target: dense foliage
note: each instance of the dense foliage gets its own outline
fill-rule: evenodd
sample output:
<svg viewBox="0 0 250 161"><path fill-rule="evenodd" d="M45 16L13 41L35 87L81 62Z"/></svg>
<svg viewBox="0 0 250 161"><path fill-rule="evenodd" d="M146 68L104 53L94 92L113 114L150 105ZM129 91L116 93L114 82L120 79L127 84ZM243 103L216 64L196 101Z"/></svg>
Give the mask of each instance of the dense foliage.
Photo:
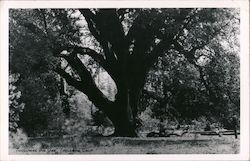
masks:
<svg viewBox="0 0 250 161"><path fill-rule="evenodd" d="M172 121L183 124L204 116L208 122L219 122L228 127L231 116L236 114L239 118L240 101L239 60L239 11L235 9L220 9L70 9L11 9L9 21L10 67L12 73L18 75L15 85L20 93L15 93L13 87L14 82L10 81L10 99L15 103L10 103L10 109L18 108L20 112L16 118L10 117L10 123L15 122L16 126L23 128L30 135L35 135L51 129L63 130L69 133L74 129L82 133L90 126L109 126L114 125L116 136L136 136L135 130L140 126L149 127L149 123L157 127L160 122L168 123ZM20 99L20 106L15 102Z"/></svg>

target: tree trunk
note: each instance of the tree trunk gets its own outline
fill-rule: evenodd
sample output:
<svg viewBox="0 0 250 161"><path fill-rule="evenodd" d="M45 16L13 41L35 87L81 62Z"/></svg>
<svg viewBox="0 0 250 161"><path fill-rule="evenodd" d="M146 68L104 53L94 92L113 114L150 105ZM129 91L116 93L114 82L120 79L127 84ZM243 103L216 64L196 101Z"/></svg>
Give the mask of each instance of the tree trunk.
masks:
<svg viewBox="0 0 250 161"><path fill-rule="evenodd" d="M120 136L125 137L123 136L130 137L135 137L137 136L136 132L135 119L133 114L133 110L131 105L134 104L130 98L131 98L130 94L128 89L123 89L125 90L121 90L119 94L116 96L116 100L112 108L112 112L108 113L107 114L107 115L112 122L115 129L113 136Z"/></svg>
<svg viewBox="0 0 250 161"><path fill-rule="evenodd" d="M123 113L123 114L118 115L112 120L115 130L113 135L115 136L128 137L137 137L135 126L135 122L130 120L129 119L129 118L131 114L127 113Z"/></svg>

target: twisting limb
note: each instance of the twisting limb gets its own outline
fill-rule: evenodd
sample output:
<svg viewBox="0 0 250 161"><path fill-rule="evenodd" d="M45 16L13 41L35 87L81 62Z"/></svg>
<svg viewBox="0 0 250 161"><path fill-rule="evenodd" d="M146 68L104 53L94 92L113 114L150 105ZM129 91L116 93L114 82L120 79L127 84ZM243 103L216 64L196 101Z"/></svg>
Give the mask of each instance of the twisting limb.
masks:
<svg viewBox="0 0 250 161"><path fill-rule="evenodd" d="M71 53L70 55L62 55L61 57L65 59L71 67L74 70L78 72L76 73L80 76L81 80L79 81L75 79L69 74L67 72L60 68L56 68L56 70L55 71L65 79L68 84L74 87L88 96L89 100L93 102L95 105L97 107L101 109L106 112L108 112L110 113L113 102L108 100L108 99L100 90L96 85L90 73L81 61L77 56Z"/></svg>
<svg viewBox="0 0 250 161"><path fill-rule="evenodd" d="M98 30L97 26L96 25L96 16L93 12L92 13L90 9L79 9L79 10L85 18L86 21L88 25L88 27L91 33L95 38L98 42L101 42L101 38L100 33Z"/></svg>
<svg viewBox="0 0 250 161"><path fill-rule="evenodd" d="M75 46L73 47L69 46L64 48L68 51L72 51L72 53L71 54L77 57L77 54L83 55L87 55L89 56L101 66L105 71L109 73L109 74L113 80L116 80L119 73L117 72L118 71L113 69L117 67L115 66L118 64L115 64L106 60L103 55L102 55L98 53L94 50L89 48L79 46ZM62 55L61 57L63 57Z"/></svg>
<svg viewBox="0 0 250 161"><path fill-rule="evenodd" d="M79 9L79 10L85 18L86 21L88 25L89 30L91 33L100 44L102 47L104 52L105 58L106 59L110 62L114 63L116 60L115 54L111 51L109 39L107 36L107 32L115 32L111 29L106 29L107 27L105 26L106 22L107 21L103 22L103 18L99 16L101 15L99 14L95 14L89 9ZM113 26L115 24L109 24L109 26Z"/></svg>
<svg viewBox="0 0 250 161"><path fill-rule="evenodd" d="M73 51L75 54L86 55L90 56L92 58L97 62L105 69L107 66L107 64L105 58L104 59L103 55L99 54L95 51L92 49L84 47L76 46L72 49L75 51Z"/></svg>
<svg viewBox="0 0 250 161"><path fill-rule="evenodd" d="M79 9L80 13L81 12L85 19L88 25L88 28L91 33L100 44L102 47L104 51L105 57L106 59L111 60L111 54L108 46L108 42L104 40L103 35L101 35L100 28L99 30L100 26L100 21L99 23L97 19L97 14L96 16L93 12L92 13L90 9ZM98 26L99 24L99 27Z"/></svg>
<svg viewBox="0 0 250 161"><path fill-rule="evenodd" d="M62 76L66 81L69 85L73 86L78 89L77 87L81 87L81 82L73 78L72 76L62 69L58 67L58 68L55 69L55 72Z"/></svg>
<svg viewBox="0 0 250 161"><path fill-rule="evenodd" d="M123 55L127 54L124 49L124 35L123 27L118 16L116 9L101 9L95 14L88 9L80 9L78 10L82 13L86 20L90 31L96 39L101 45L104 51L105 57L108 60L112 62L113 60L113 62L120 58L120 60L123 60Z"/></svg>

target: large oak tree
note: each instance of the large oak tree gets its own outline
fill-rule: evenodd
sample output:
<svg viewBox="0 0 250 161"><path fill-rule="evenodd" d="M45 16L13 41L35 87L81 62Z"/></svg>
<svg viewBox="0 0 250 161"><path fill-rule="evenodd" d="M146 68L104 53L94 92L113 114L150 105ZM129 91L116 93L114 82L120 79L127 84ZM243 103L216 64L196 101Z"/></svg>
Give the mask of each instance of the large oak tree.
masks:
<svg viewBox="0 0 250 161"><path fill-rule="evenodd" d="M147 75L151 68L158 59L170 52L182 55L191 64L199 71L200 80L203 84L212 100L214 96L214 91L207 83L206 77L202 68L201 57L209 58L212 54L217 52L210 43L223 37L228 31L233 30L234 23L237 23L236 10L232 9L125 9L84 9L62 10L45 9L29 10L12 10L12 17L13 25L19 24L19 34L24 30L28 30L29 36L34 38L39 47L46 57L41 56L42 59L46 59L46 63L52 64L49 70L53 70L66 80L67 84L84 93L93 104L98 108L103 111L113 124L115 128L114 136L137 136L136 131L136 123L138 112L138 107L139 99L143 89ZM108 99L98 87L88 66L87 67L82 58L87 55L104 70L106 71L116 84L117 92L115 96L115 100ZM78 17L84 25L85 24L90 35L82 35L74 20L74 16L69 16L73 13L78 13ZM87 45L81 42L81 39L85 40L91 38L92 46ZM41 68L38 63L37 72ZM45 52L52 53L49 57ZM14 45L9 48L14 51ZM67 63L62 68L62 62ZM31 17L30 21L24 18ZM10 41L13 42L15 38Z"/></svg>

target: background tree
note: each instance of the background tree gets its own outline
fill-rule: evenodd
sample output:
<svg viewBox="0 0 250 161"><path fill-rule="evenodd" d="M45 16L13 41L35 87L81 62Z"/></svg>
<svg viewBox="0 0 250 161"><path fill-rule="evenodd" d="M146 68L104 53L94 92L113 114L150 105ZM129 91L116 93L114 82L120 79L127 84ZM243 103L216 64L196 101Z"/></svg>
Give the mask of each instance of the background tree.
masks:
<svg viewBox="0 0 250 161"><path fill-rule="evenodd" d="M18 80L18 75L14 75L12 73L9 77L9 128L10 132L16 132L18 127L19 127L20 115L24 108L24 103L21 103L20 100L21 92L19 91L17 91L17 86L16 88L15 84Z"/></svg>
<svg viewBox="0 0 250 161"><path fill-rule="evenodd" d="M171 51L163 57L159 59L155 67L154 71L149 73L147 84L154 88L144 90L144 96L158 101L150 106L157 112L153 113L158 117L166 117L176 119L181 122L181 120L189 121L204 116L211 122L222 122L226 128L231 120L229 119L235 112L239 117L239 112L240 106L239 102L240 98L239 91L239 50L238 37L235 35L239 35L239 23L237 15L235 13L233 21L227 20L224 21L226 28L219 28L217 23L212 29L217 29L218 35L210 40L205 40L207 41L203 47L195 52L191 53L180 52L178 48ZM195 30L185 30L183 41L188 41L188 39L198 35L208 36L210 33L205 30L198 30L195 27ZM186 54L191 54L192 59ZM164 113L161 111L167 111L169 114ZM144 102L148 102L147 99L143 99ZM215 14L222 14L221 11ZM198 24L203 28L202 23Z"/></svg>
<svg viewBox="0 0 250 161"><path fill-rule="evenodd" d="M226 91L225 84L229 85L231 80L237 81L237 77L227 77L228 75L238 73L237 61L233 63L226 58L227 65L220 65L225 55L232 55L237 58L238 48L229 53L225 46L237 44L238 18L238 11L233 9L80 9L54 10L50 9L44 10L11 10L11 30L10 43L11 61L12 69L21 75L30 77L36 73L46 78L50 83L41 81L46 87L52 85L49 89L39 92L41 98L50 96L47 90L53 90L52 95L56 93L57 72L69 85L84 93L92 103L106 114L115 128L114 136L136 136L136 124L139 108L138 104L143 88L147 90L150 85L145 83L153 66L161 68L161 64L155 64L169 55L174 55L165 60L173 63L165 66L171 69L164 83L159 83L162 87L161 93L163 101L158 102L160 108L170 104L179 114L191 110L200 111L198 105L192 101L206 99L204 107L220 108L229 99L223 99ZM88 65L91 60L109 76L115 84L116 90L113 100L108 98L106 94L100 88L94 78L94 66ZM237 108L237 92L233 94L230 90L228 96L234 104L233 108ZM221 83L215 80L221 73L224 79ZM237 34L232 37L236 40L229 42L230 32ZM206 96L199 99L195 98L199 92ZM208 68L216 66L218 70L214 72ZM191 118L196 112L188 112ZM162 67L162 71L168 70ZM23 41L28 39L32 42ZM34 83L38 86L39 81ZM161 75L156 71L157 76ZM234 87L235 91L239 88ZM65 62L63 66L61 61Z"/></svg>
<svg viewBox="0 0 250 161"><path fill-rule="evenodd" d="M9 45L10 53L10 68L14 73L18 73L20 75L17 87L22 93L20 99L27 105L20 116L20 127L22 127L29 136L39 134L52 127L49 124L54 121L54 126L59 125L62 120L62 110L60 107L61 102L59 93L60 85L60 77L53 71L53 67L52 65L58 62L53 56L49 54L50 50L49 46L49 39L43 35L44 29L42 10L23 10L10 10L10 47ZM64 24L61 22L57 22L58 26ZM32 26L30 22L36 24L36 26ZM62 10L60 14L64 14Z"/></svg>

